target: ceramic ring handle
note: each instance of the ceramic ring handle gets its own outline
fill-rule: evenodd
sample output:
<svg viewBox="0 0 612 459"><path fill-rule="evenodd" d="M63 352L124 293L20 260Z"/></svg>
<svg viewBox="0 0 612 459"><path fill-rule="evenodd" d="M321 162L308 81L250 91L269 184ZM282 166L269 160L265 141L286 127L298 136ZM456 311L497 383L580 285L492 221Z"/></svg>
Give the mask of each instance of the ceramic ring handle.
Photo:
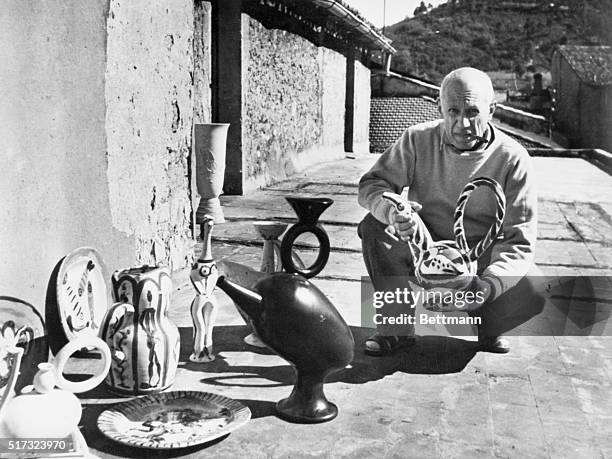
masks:
<svg viewBox="0 0 612 459"><path fill-rule="evenodd" d="M289 273L297 273L307 278L312 278L322 271L327 263L330 253L330 240L325 230L321 227L317 225L298 223L290 228L282 239L280 251L281 259L283 268ZM296 266L293 246L297 238L304 233L312 233L317 239L319 243L319 252L315 261L312 265L308 267Z"/></svg>
<svg viewBox="0 0 612 459"><path fill-rule="evenodd" d="M106 376L110 368L110 351L106 343L99 338L94 336L82 336L70 341L58 352L53 361L53 366L55 367L56 385L62 389L75 393L85 392L92 389L101 383ZM65 379L63 375L64 368L68 360L73 353L85 347L92 347L101 351L103 366L101 370L90 378L84 381L75 382Z"/></svg>
<svg viewBox="0 0 612 459"><path fill-rule="evenodd" d="M488 177L479 177L466 184L458 199L456 209L454 216L454 229L455 241L457 245L468 257L470 261L476 261L489 247L501 231L505 215L506 203L504 192L498 182ZM496 201L496 219L482 240L471 249L469 249L466 238L463 220L465 207L470 196L473 191L480 186L486 186L493 191Z"/></svg>

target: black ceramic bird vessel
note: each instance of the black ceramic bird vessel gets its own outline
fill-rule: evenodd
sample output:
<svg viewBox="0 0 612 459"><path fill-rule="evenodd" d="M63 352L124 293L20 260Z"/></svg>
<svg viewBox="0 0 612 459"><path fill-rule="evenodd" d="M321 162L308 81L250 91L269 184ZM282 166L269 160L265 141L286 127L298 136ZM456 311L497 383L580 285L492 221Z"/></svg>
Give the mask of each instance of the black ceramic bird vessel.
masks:
<svg viewBox="0 0 612 459"><path fill-rule="evenodd" d="M222 275L216 284L230 296L240 310L250 318L250 322L263 342L296 367L297 380L290 396L278 402L276 408L279 416L291 422L306 423L326 422L335 418L338 412L337 406L328 401L323 390L324 381L328 375L345 367L353 360L354 339L347 324L327 297L313 284L299 274L275 273L256 281L252 289L244 288Z"/></svg>

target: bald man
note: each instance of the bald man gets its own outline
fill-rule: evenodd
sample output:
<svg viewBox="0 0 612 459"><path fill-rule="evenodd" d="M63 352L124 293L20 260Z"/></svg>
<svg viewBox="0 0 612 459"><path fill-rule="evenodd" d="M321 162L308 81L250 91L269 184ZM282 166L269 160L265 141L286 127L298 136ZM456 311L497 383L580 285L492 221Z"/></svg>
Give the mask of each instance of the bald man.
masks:
<svg viewBox="0 0 612 459"><path fill-rule="evenodd" d="M362 241L363 257L375 291L389 291L410 286L404 279L414 274L414 265L406 242L414 234L416 221L397 212L393 204L381 198L384 192L399 193L408 186L408 198L435 240L453 240L454 212L459 194L470 180L483 176L496 180L504 190L507 206L501 236L478 261L478 275L469 288L474 294L468 309L482 321L477 333L481 351L504 353L509 351L508 341L500 336L516 323L511 318L517 305L532 302L533 287L525 276L533 265L537 226L537 199L529 155L522 146L490 123L495 108L494 93L491 81L485 73L473 68L460 68L447 75L442 82L438 104L442 119L410 127L392 146L385 151L370 170L361 178L359 186L359 203L370 212L359 225L358 231ZM467 204L464 220L468 243L471 247L483 238L495 217L495 200L489 189L481 188L474 191ZM365 342L365 352L372 355L386 355L415 344L414 327L405 327L401 336L378 333ZM386 231L389 227L396 234L392 238ZM414 308L407 308L406 313L414 313Z"/></svg>

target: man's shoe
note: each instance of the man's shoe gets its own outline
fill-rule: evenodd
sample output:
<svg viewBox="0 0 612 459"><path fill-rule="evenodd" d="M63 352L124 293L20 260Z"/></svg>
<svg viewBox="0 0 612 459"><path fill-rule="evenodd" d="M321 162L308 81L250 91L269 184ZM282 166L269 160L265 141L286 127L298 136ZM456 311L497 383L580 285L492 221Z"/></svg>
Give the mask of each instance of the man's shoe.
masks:
<svg viewBox="0 0 612 459"><path fill-rule="evenodd" d="M406 350L415 345L417 339L413 336L387 336L376 334L367 339L365 343L364 350L365 353L372 356L389 356L401 350Z"/></svg>
<svg viewBox="0 0 612 459"><path fill-rule="evenodd" d="M500 336L496 337L492 336L479 336L478 342L480 351L494 353L504 354L510 352L510 345L508 341L504 338Z"/></svg>

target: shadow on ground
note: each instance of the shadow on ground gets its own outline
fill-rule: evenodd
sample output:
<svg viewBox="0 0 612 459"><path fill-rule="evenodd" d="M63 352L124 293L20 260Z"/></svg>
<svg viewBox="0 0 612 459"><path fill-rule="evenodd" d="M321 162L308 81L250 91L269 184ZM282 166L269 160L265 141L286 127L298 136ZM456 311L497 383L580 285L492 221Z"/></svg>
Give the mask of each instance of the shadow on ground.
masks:
<svg viewBox="0 0 612 459"><path fill-rule="evenodd" d="M373 333L372 329L360 327L351 327L355 342L354 358L350 367L329 376L326 382L343 382L351 384L361 384L381 379L398 371L413 374L443 374L461 372L477 352L477 342L452 337L434 336L418 337L416 344L410 348L385 357L374 357L366 355L363 351L364 341ZM180 360L182 368L213 374L200 380L204 383L212 385L248 387L271 387L287 385L293 385L295 381L295 371L291 365L266 366L250 365L230 365L223 357L222 353L239 352L273 355L273 351L255 348L244 343L243 338L250 332L247 326L221 326L214 329L214 347L216 355L215 361L202 365L188 362L190 350L188 346L182 345ZM182 343L191 343L192 330L189 326L180 329ZM256 362L257 356L253 355L249 361ZM256 378L258 382L250 383L249 378ZM232 375L223 376L224 372ZM235 374L241 374L239 379Z"/></svg>
<svg viewBox="0 0 612 459"><path fill-rule="evenodd" d="M367 337L373 333L371 328L351 327L355 342L355 357L350 367L329 376L326 383L341 382L351 384L362 384L381 379L398 371L416 374L440 374L460 372L474 356L478 350L475 342L455 338L436 336L419 337L413 347L387 357L372 357L364 354L363 345ZM204 365L189 362L192 339L192 327L179 328L182 342L179 367L203 374L202 382L210 386L243 387L273 387L292 386L295 382L295 370L288 362L273 366L257 366L258 354L272 356L273 351L254 348L244 343L243 339L251 330L246 326L219 326L214 329L216 360ZM85 405L80 425L83 434L89 446L101 452L128 458L145 457L174 457L193 454L218 442L223 441L224 437L202 445L174 450L143 450L108 440L97 428L97 419L103 411L115 405L111 399L112 395L102 386L83 395L99 399L97 403ZM251 410L253 419L276 416L275 402L253 399L236 399ZM245 361L255 363L242 365L230 365L222 354L232 352L245 353Z"/></svg>

